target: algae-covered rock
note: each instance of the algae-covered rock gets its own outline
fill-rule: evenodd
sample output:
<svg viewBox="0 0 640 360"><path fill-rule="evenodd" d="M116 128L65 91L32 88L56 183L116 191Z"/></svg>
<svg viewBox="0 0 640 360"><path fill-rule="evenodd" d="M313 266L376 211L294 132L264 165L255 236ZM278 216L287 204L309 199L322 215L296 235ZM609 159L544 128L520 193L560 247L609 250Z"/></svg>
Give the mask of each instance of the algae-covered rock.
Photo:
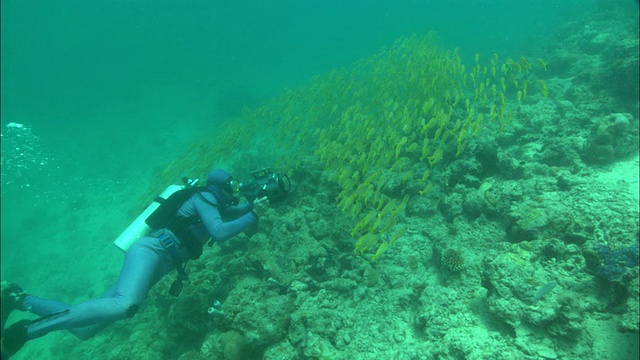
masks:
<svg viewBox="0 0 640 360"><path fill-rule="evenodd" d="M637 151L637 122L631 114L625 113L613 113L606 116L596 119L581 153L583 160L588 163L599 164L607 164L620 159ZM631 122L635 122L636 126L630 127Z"/></svg>
<svg viewBox="0 0 640 360"><path fill-rule="evenodd" d="M179 360L204 360L207 359L203 357L199 351L194 350L190 350L182 354L178 359Z"/></svg>
<svg viewBox="0 0 640 360"><path fill-rule="evenodd" d="M184 338L186 342L203 335L209 331L212 324L215 319L207 314L207 310L211 305L213 301L207 292L192 286L184 290L171 309L168 319L170 326L175 337L180 338Z"/></svg>
<svg viewBox="0 0 640 360"><path fill-rule="evenodd" d="M252 348L262 347L280 341L285 337L293 307L293 299L288 295L280 295L269 290L265 283L257 281L246 281L233 289L224 303L223 308L226 315L231 321L232 328L242 335L246 344Z"/></svg>
<svg viewBox="0 0 640 360"><path fill-rule="evenodd" d="M630 291L630 296L626 302L626 308L621 320L621 322L619 326L619 330L625 332L630 332L639 333L639 326L640 316L639 312L640 308L638 291L634 291ZM637 290L639 285L638 280L638 276L636 276L630 286L633 289Z"/></svg>
<svg viewBox="0 0 640 360"><path fill-rule="evenodd" d="M222 334L221 341L223 345L222 352L224 360L241 360L245 358L246 351L244 339L242 335L235 331L229 331Z"/></svg>
<svg viewBox="0 0 640 360"><path fill-rule="evenodd" d="M221 333L217 331L209 334L207 336L201 345L199 354L202 359L239 360L251 358L257 353L255 348L253 348L246 346L244 338L239 332L232 330ZM197 359L194 354L193 353L194 359Z"/></svg>
<svg viewBox="0 0 640 360"><path fill-rule="evenodd" d="M263 356L263 360L296 360L300 358L296 350L289 342L285 340L278 343L269 347L265 352Z"/></svg>
<svg viewBox="0 0 640 360"><path fill-rule="evenodd" d="M577 339L583 332L585 326L583 322L586 313L593 310L593 302L582 298L580 294L568 289L552 280L553 273L548 272L536 262L532 261L533 255L519 246L513 245L508 252L498 255L488 255L482 263L483 273L483 286L488 289L487 297L488 311L515 330L523 326L532 326L540 331L544 331L554 337L566 339Z"/></svg>

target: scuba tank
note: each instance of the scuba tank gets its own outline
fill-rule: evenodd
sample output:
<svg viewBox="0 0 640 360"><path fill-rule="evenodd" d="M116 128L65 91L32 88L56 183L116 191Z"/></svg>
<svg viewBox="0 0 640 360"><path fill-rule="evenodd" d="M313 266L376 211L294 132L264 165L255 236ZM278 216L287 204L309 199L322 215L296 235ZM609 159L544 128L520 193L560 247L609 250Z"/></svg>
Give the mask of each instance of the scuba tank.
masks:
<svg viewBox="0 0 640 360"><path fill-rule="evenodd" d="M150 234L153 229L148 225L146 221L149 216L162 205L162 203L166 200L173 194L180 190L194 186L198 181L199 179L191 180L186 177L183 178L184 184L180 185L173 184L169 186L155 198L153 202L145 208L145 209L119 236L113 241L114 245L123 251L126 252L131 245L138 239Z"/></svg>

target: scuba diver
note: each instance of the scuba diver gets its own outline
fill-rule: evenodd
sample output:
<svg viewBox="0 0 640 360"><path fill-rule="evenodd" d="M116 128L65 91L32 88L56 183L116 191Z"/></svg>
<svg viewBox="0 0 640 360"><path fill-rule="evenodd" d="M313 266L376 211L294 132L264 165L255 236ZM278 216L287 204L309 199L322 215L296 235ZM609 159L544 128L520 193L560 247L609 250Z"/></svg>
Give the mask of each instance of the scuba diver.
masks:
<svg viewBox="0 0 640 360"><path fill-rule="evenodd" d="M240 183L224 170L213 170L208 174L206 186L197 188L171 215L167 225L154 231L149 235L138 238L126 252L123 266L117 281L102 297L75 305L71 305L58 301L40 298L26 293L16 284L2 282L2 360L6 359L22 348L27 341L41 337L52 331L68 330L82 340L87 339L116 321L132 317L152 287L164 276L174 269L178 271L178 279L171 288L172 295L177 295L186 276L184 266L189 259L196 259L202 254L203 246L208 242L223 242L244 231L248 232L257 227L258 219L268 209L269 201L266 196L239 204ZM5 329L4 325L9 315L13 310L28 311L41 317L35 320L19 320Z"/></svg>

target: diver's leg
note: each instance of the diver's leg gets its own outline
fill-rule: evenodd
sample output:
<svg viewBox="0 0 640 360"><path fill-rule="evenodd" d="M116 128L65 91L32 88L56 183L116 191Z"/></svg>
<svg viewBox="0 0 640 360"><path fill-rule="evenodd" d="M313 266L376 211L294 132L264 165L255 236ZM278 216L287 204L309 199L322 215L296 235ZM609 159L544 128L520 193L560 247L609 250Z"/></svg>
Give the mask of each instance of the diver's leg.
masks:
<svg viewBox="0 0 640 360"><path fill-rule="evenodd" d="M58 301L40 298L32 295L27 295L22 303L21 302L20 310L27 311L39 316L45 316L63 311L69 308L71 305Z"/></svg>
<svg viewBox="0 0 640 360"><path fill-rule="evenodd" d="M25 294L22 300L19 304L18 309L22 311L27 311L31 313L42 317L61 312L71 307L72 305L59 301L55 300L46 299L27 294ZM100 298L112 297L115 293L116 285L115 284Z"/></svg>
<svg viewBox="0 0 640 360"><path fill-rule="evenodd" d="M47 303L43 302L38 305L43 308L46 303L60 312L45 314L45 317L35 321L27 326L28 339L33 339L43 336L52 331L66 329L71 331L81 338L87 338L93 335L99 330L116 321L132 316L146 296L151 287L164 275L173 269L172 263L166 252L157 239L148 237L138 240L126 253L123 267L116 285L107 292L108 296L64 308L59 307L60 303L52 302Z"/></svg>
<svg viewBox="0 0 640 360"><path fill-rule="evenodd" d="M20 286L14 283L10 283L7 281L2 281L0 285L1 286L0 297L1 302L0 306L1 314L1 328L4 329L6 321L7 321L11 313L15 310L22 310L21 304L23 303L24 299L27 295Z"/></svg>
<svg viewBox="0 0 640 360"><path fill-rule="evenodd" d="M21 302L20 310L27 311L40 316L43 317L54 314L60 313L70 308L72 305L59 301L40 298L31 295L27 295L22 303ZM85 339L96 333L101 329L109 325L107 322L104 326L99 327L97 325L72 329L68 329L79 338ZM117 284L115 284L100 298L106 298L114 296L116 292Z"/></svg>

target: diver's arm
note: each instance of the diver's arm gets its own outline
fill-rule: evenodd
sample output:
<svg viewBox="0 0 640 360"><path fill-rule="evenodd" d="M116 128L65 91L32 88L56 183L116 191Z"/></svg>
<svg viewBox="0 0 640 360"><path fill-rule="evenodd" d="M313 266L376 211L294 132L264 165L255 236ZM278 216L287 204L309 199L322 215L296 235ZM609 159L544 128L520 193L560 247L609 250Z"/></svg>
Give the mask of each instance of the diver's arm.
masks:
<svg viewBox="0 0 640 360"><path fill-rule="evenodd" d="M244 202L236 206L230 206L225 209L225 216L228 216L232 218L236 218L241 216L244 215L249 212L253 209L252 205L248 202Z"/></svg>
<svg viewBox="0 0 640 360"><path fill-rule="evenodd" d="M197 199L194 203L195 208L202 220L202 222L214 241L219 242L225 241L247 229L258 221L258 217L251 211L245 213L235 220L224 222L218 209L210 204L207 203L201 199Z"/></svg>

